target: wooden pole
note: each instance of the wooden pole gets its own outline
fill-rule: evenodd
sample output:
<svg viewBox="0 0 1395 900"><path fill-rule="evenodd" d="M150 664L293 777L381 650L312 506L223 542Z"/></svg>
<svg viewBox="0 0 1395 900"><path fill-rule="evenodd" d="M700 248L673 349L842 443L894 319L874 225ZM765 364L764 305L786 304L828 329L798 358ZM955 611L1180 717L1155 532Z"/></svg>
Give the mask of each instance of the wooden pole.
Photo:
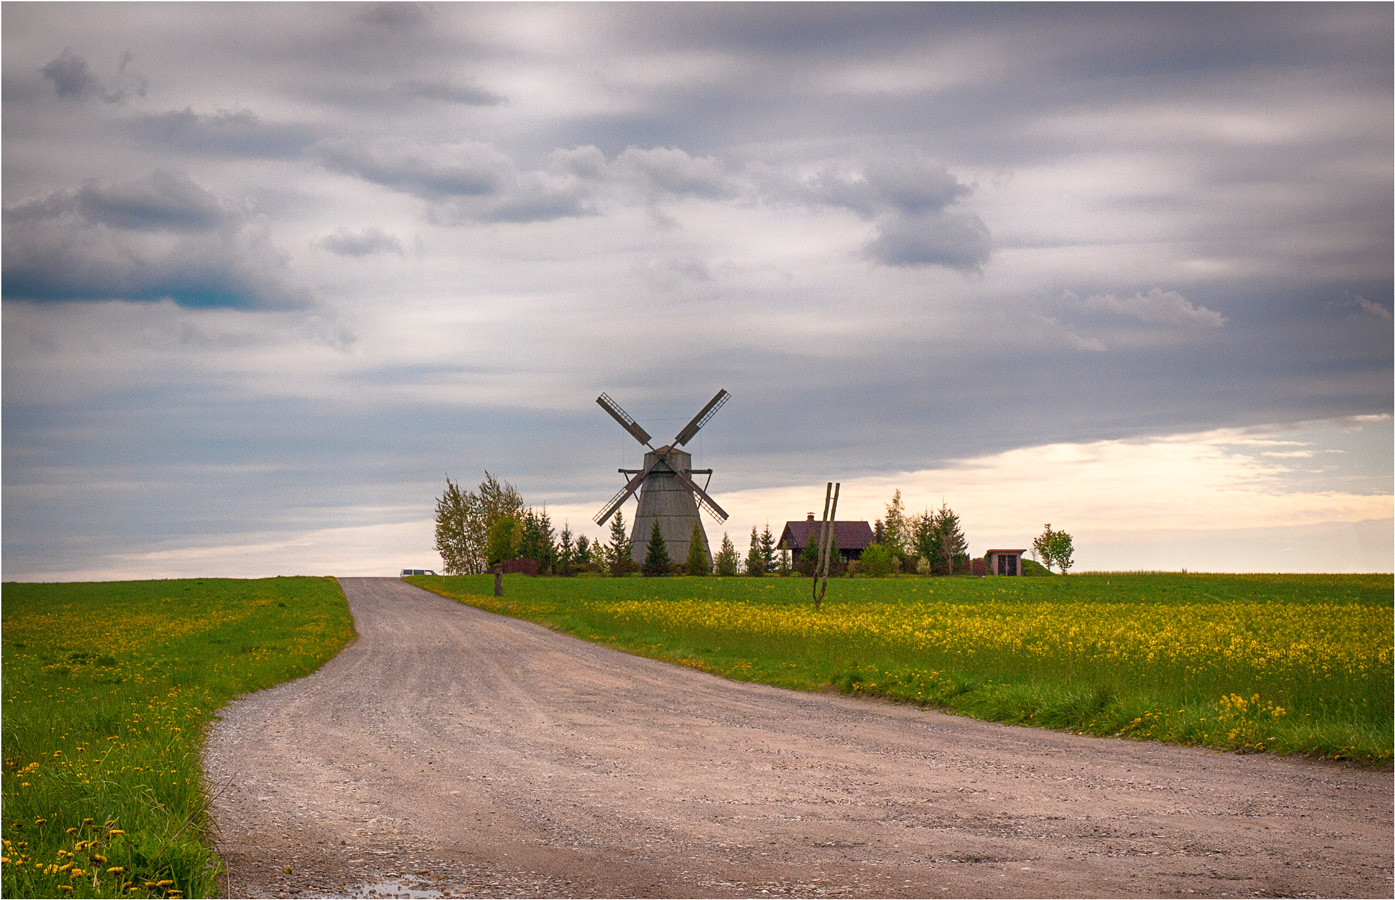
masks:
<svg viewBox="0 0 1395 900"><path fill-rule="evenodd" d="M824 511L820 534L819 555L814 576L813 596L816 610L820 608L821 601L826 593L828 572L836 520L836 508L840 483L827 483Z"/></svg>

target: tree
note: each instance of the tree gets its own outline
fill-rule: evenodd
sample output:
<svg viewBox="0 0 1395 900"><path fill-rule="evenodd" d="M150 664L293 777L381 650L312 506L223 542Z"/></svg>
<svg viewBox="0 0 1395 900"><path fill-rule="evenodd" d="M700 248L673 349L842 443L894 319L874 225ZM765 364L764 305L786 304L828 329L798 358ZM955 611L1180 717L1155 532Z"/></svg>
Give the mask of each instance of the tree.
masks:
<svg viewBox="0 0 1395 900"><path fill-rule="evenodd" d="M760 549L764 573L770 573L776 570L775 549L776 540L767 522L760 536Z"/></svg>
<svg viewBox="0 0 1395 900"><path fill-rule="evenodd" d="M610 530L611 541L607 548L607 564L611 574L618 577L628 574L633 568L633 561L631 555L631 543L624 528L623 513L617 511Z"/></svg>
<svg viewBox="0 0 1395 900"><path fill-rule="evenodd" d="M1066 575L1073 564L1073 540L1070 534L1063 531L1056 531L1053 536L1052 543L1052 556L1062 575Z"/></svg>
<svg viewBox="0 0 1395 900"><path fill-rule="evenodd" d="M501 518L492 525L489 531L487 546L487 563L491 567L507 560L516 558L523 534L523 525L516 516L509 515Z"/></svg>
<svg viewBox="0 0 1395 900"><path fill-rule="evenodd" d="M938 547L938 556L946 575L952 575L956 567L963 569L968 563L968 546L957 516L942 499L942 505L935 515L935 530Z"/></svg>
<svg viewBox="0 0 1395 900"><path fill-rule="evenodd" d="M1049 523L1045 526L1043 534L1034 539L1033 548L1049 571L1054 563L1064 576L1073 565L1073 539L1067 532L1053 530Z"/></svg>
<svg viewBox="0 0 1395 900"><path fill-rule="evenodd" d="M927 509L911 520L911 547L918 559L917 572L921 571L920 562L924 562L925 566L929 571L921 574L930 574L938 571L936 564L939 552L939 537L936 527L936 517Z"/></svg>
<svg viewBox="0 0 1395 900"><path fill-rule="evenodd" d="M740 568L741 559L738 552L735 548L728 535L724 532L721 546L714 560L717 575L728 577L737 575Z"/></svg>
<svg viewBox="0 0 1395 900"><path fill-rule="evenodd" d="M801 574L809 576L814 576L819 561L818 530L810 534L806 545L795 564L795 570Z"/></svg>
<svg viewBox="0 0 1395 900"><path fill-rule="evenodd" d="M537 529L539 533L539 543L542 556L539 560L540 566L540 572L551 573L555 571L558 553L555 534L546 506L537 517Z"/></svg>
<svg viewBox="0 0 1395 900"><path fill-rule="evenodd" d="M642 568L643 575L647 577L670 575L672 565L658 520L653 522L650 536L646 550L646 555Z"/></svg>
<svg viewBox="0 0 1395 900"><path fill-rule="evenodd" d="M886 507L886 515L883 524L885 534L883 544L892 555L898 559L906 555L906 547L910 542L909 525L907 521L900 491L897 488L891 501Z"/></svg>
<svg viewBox="0 0 1395 900"><path fill-rule="evenodd" d="M560 534L557 557L556 573L563 576L569 576L573 574L576 563L576 549L573 543L573 536L568 523L564 519L564 526Z"/></svg>
<svg viewBox="0 0 1395 900"><path fill-rule="evenodd" d="M520 518L522 529L516 556L537 561L539 574L548 574L552 569L556 554L550 519L545 510L539 514L529 507Z"/></svg>
<svg viewBox="0 0 1395 900"><path fill-rule="evenodd" d="M864 549L860 559L860 571L869 577L880 578L888 576L892 571L895 565L895 559L890 548L874 542Z"/></svg>
<svg viewBox="0 0 1395 900"><path fill-rule="evenodd" d="M757 529L753 524L750 540L750 544L746 561L746 572L747 576L759 577L765 575L765 561Z"/></svg>
<svg viewBox="0 0 1395 900"><path fill-rule="evenodd" d="M455 574L476 574L485 571L489 564L489 534L496 522L507 516L520 516L524 508L522 498L512 485L501 483L486 470L484 481L480 484L478 493L463 490L447 476L447 489L437 501L436 518L436 549L441 554L445 571Z"/></svg>
<svg viewBox="0 0 1395 900"><path fill-rule="evenodd" d="M1040 557L1042 563L1049 572L1055 561L1053 553L1054 532L1048 522L1044 528L1044 532L1033 540L1033 549Z"/></svg>
<svg viewBox="0 0 1395 900"><path fill-rule="evenodd" d="M583 534L577 538L574 556L574 563L579 570L583 570L590 566L592 562L591 553L592 547L592 543L588 536Z"/></svg>
<svg viewBox="0 0 1395 900"><path fill-rule="evenodd" d="M501 483L486 470L485 480L481 482L475 495L467 526L479 550L481 566L479 570L484 572L490 531L496 522L505 517L520 518L524 508L523 498L508 482Z"/></svg>
<svg viewBox="0 0 1395 900"><path fill-rule="evenodd" d="M470 503L465 492L447 476L447 487L436 503L435 528L435 548L441 557L446 574L469 574L478 571L474 566L475 554L469 542L466 524Z"/></svg>
<svg viewBox="0 0 1395 900"><path fill-rule="evenodd" d="M703 531L699 522L695 522L690 537L688 555L684 567L687 574L691 576L707 576L710 572L711 566L704 543Z"/></svg>

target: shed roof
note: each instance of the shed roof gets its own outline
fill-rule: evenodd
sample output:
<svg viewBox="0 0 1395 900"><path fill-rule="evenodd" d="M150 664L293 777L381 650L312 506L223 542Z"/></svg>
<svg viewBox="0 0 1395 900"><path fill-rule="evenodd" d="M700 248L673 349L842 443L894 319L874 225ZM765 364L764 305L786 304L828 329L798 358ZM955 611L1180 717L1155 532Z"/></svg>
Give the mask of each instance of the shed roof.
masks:
<svg viewBox="0 0 1395 900"><path fill-rule="evenodd" d="M836 521L832 523L834 527L834 538L839 550L863 550L874 541L874 534L869 524L865 521ZM808 544L811 534L816 540L822 525L821 521L807 519L800 521L790 521L786 523L778 545L779 549L798 551L804 549Z"/></svg>

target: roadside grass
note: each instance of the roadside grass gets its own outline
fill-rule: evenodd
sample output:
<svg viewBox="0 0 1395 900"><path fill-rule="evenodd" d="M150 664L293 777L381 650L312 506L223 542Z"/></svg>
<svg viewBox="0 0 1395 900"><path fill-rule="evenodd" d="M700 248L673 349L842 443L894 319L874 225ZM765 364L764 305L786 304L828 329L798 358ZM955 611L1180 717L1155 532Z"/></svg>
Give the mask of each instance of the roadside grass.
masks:
<svg viewBox="0 0 1395 900"><path fill-rule="evenodd" d="M309 674L337 653L355 634L339 584L328 577L3 585L3 717L0 827L3 831L0 894L6 897L214 897L219 863L207 840L209 793L202 781L201 750L205 729L220 708L236 696Z"/></svg>
<svg viewBox="0 0 1395 900"><path fill-rule="evenodd" d="M813 609L808 578L505 578L505 597L493 598L493 576L415 577L412 583L466 603L636 653L733 678L792 688L882 696L995 721L1236 751L1310 755L1385 767L1392 761L1392 575L1240 575L1101 573L1044 578L855 578L832 581L820 612Z"/></svg>

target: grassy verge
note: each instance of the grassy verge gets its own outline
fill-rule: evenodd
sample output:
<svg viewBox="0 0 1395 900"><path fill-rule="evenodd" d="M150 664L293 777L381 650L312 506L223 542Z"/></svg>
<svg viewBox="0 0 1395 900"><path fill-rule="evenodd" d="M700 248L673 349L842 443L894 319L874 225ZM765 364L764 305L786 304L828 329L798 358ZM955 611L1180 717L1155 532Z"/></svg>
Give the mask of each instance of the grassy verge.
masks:
<svg viewBox="0 0 1395 900"><path fill-rule="evenodd" d="M808 578L533 579L507 575L505 598L492 597L492 576L411 579L422 587L482 608L537 622L586 639L731 677L806 690L835 689L914 702L991 720L1240 751L1315 755L1382 767L1392 760L1392 576L1187 575L1150 573L1019 579L925 578L841 579L831 584L821 611L813 611Z"/></svg>
<svg viewBox="0 0 1395 900"><path fill-rule="evenodd" d="M202 782L200 750L205 726L235 696L311 673L353 637L352 621L337 582L324 578L259 579L3 585L3 738L1 895L8 897L187 897L216 895L217 859L206 841L208 795Z"/></svg>

